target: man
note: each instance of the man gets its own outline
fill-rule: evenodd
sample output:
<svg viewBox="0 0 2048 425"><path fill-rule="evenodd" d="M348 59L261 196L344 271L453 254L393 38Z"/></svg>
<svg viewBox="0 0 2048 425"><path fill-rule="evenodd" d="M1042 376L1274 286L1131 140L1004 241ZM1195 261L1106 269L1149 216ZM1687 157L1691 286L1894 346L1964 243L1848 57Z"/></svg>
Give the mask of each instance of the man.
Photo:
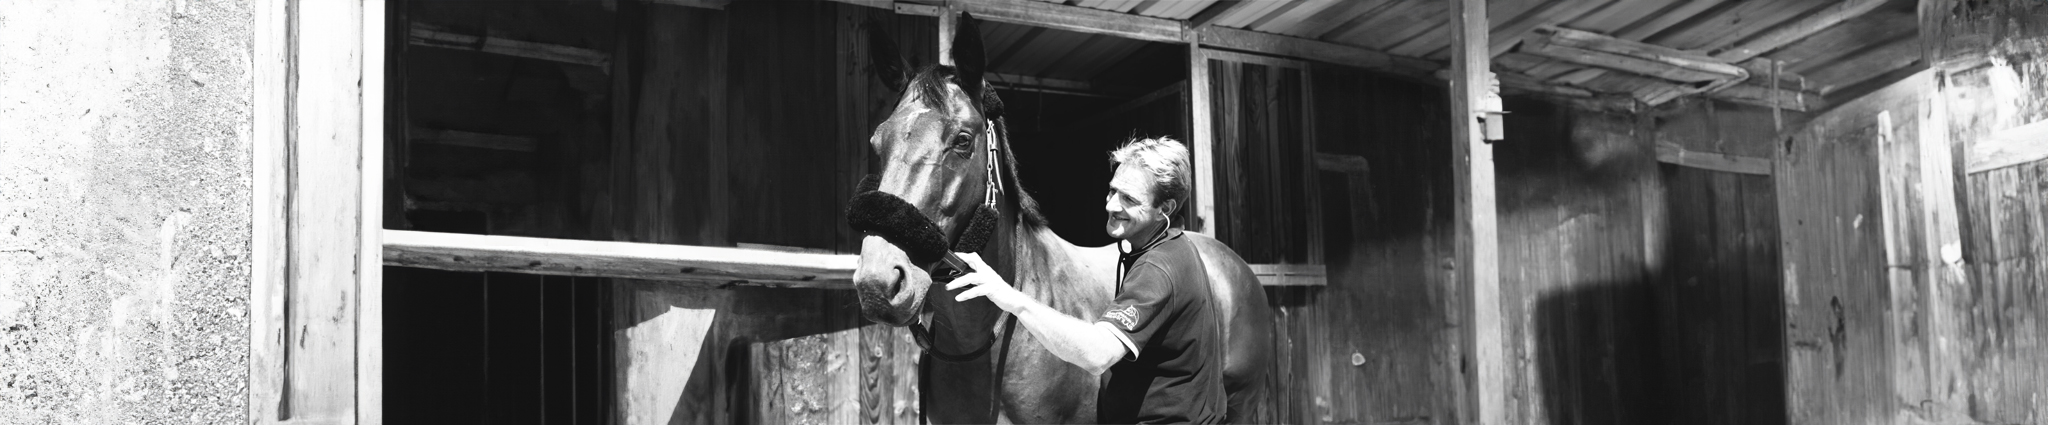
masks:
<svg viewBox="0 0 2048 425"><path fill-rule="evenodd" d="M1218 423L1225 415L1226 397L1223 387L1221 320L1196 249L1171 223L1171 216L1188 202L1189 156L1187 149L1168 137L1132 141L1111 154L1117 166L1105 204L1108 234L1133 248L1121 257L1115 298L1109 308L1092 322L1066 315L1012 288L973 254L960 257L978 272L960 277L947 286L948 290L974 285L956 298L962 301L982 296L1014 316L1058 357L1101 376L1102 384L1098 397L1098 421L1104 423Z"/></svg>

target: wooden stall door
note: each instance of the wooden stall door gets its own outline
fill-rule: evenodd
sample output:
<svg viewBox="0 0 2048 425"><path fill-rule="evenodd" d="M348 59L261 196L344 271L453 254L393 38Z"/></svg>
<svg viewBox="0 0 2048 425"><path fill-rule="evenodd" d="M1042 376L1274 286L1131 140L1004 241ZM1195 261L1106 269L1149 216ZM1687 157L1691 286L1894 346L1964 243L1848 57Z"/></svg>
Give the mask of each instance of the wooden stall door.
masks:
<svg viewBox="0 0 2048 425"><path fill-rule="evenodd" d="M1895 334L1916 289L1901 286L1893 272L1911 273L1888 265L1887 192L1891 186L1882 159L1891 150L1886 141L1914 137L1920 81L1910 79L1836 108L1781 139L1783 150L1775 165L1783 250L1787 398L1789 422L1801 424L1854 424L1887 423L1898 408L1896 390L1912 386L1911 365L1899 362L1913 355L1910 342Z"/></svg>
<svg viewBox="0 0 2048 425"><path fill-rule="evenodd" d="M1663 164L1668 216L1663 277L1654 290L1659 355L1656 379L1671 406L1663 412L1670 424L1785 424L1782 339L1783 310L1779 250L1778 204L1770 176L1730 173Z"/></svg>
<svg viewBox="0 0 2048 425"><path fill-rule="evenodd" d="M1314 134L1308 69L1305 62L1199 49L1194 53L1206 67L1213 158L1194 158L1214 172L1212 192L1215 221L1200 226L1239 253L1250 264L1322 265L1324 248ZM1267 287L1266 295L1274 310L1273 359L1280 359L1266 375L1264 400L1256 400L1251 413L1240 418L1259 423L1303 423L1328 414L1336 401L1330 398L1329 330L1327 313L1320 300L1322 287Z"/></svg>

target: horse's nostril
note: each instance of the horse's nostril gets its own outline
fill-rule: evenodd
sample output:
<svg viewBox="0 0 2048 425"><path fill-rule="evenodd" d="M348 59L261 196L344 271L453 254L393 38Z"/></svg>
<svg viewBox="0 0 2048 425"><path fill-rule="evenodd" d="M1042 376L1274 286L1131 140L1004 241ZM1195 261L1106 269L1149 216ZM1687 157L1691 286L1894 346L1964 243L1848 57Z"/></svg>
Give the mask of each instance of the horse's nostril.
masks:
<svg viewBox="0 0 2048 425"><path fill-rule="evenodd" d="M907 274L901 266L895 266L896 276L891 281L888 292L892 297L901 291L904 280L907 278Z"/></svg>

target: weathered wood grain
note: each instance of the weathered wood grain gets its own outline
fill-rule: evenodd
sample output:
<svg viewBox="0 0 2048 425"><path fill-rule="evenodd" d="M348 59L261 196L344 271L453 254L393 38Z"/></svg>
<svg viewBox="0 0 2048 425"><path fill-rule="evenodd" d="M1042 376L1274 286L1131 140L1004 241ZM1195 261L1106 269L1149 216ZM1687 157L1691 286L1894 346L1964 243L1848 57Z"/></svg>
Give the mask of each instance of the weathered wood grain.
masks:
<svg viewBox="0 0 2048 425"><path fill-rule="evenodd" d="M364 42L366 25L363 5L356 2L293 3L273 2L258 6L258 30L287 35L277 44L257 43L257 112L260 146L282 147L275 151L257 148L257 204L252 292L251 420L260 423L352 423L362 419L379 420L375 412L365 413L358 400L365 389L357 384L377 382L359 377L360 296L365 276L363 255L365 212L381 217L381 209L365 209L365 186L381 186L382 178L365 178L364 169L377 170L377 164L363 164L365 152L380 152L381 143L365 146L366 135L383 133L381 126L365 134ZM368 396L380 396L373 387Z"/></svg>
<svg viewBox="0 0 2048 425"><path fill-rule="evenodd" d="M1772 162L1769 158L1750 157L1706 152L1690 151L1674 143L1660 142L1656 148L1657 161L1666 163L1702 169L1743 174L1762 175L1772 175Z"/></svg>
<svg viewBox="0 0 2048 425"><path fill-rule="evenodd" d="M794 253L734 248L476 235L390 230L384 232L384 263L390 265L461 271L502 271L537 274L624 278L675 281L718 287L735 285L824 288L849 288L857 257L849 255Z"/></svg>
<svg viewBox="0 0 2048 425"><path fill-rule="evenodd" d="M1499 220L1496 209L1496 186L1492 146L1483 140L1476 120L1478 104L1486 93L1490 60L1487 5L1483 0L1447 0L1450 6L1451 66L1453 78L1449 86L1454 200L1454 256L1447 258L1455 275L1450 310L1454 317L1445 331L1456 334L1449 358L1458 360L1440 365L1445 381L1454 383L1441 415L1477 423L1506 423L1508 399L1503 333L1505 324L1501 309Z"/></svg>
<svg viewBox="0 0 2048 425"><path fill-rule="evenodd" d="M1970 144L1970 155L1967 161L1967 173L1973 174L1999 168L2021 165L2048 158L2048 121L2043 121L1999 131Z"/></svg>
<svg viewBox="0 0 2048 425"><path fill-rule="evenodd" d="M1555 59L1625 71L1679 82L1696 83L1748 79L1749 73L1742 68L1705 55L1582 31L1553 27L1539 28L1523 40L1521 51Z"/></svg>
<svg viewBox="0 0 2048 425"><path fill-rule="evenodd" d="M253 95L252 107L254 139L271 142L251 145L251 266L249 331L250 335L247 412L250 418L278 418L279 403L288 393L284 383L289 375L286 369L285 319L290 258L288 254L291 149L285 142L292 131L285 118L290 115L289 65L295 47L288 36L291 32L289 2L282 0L253 1L252 75Z"/></svg>

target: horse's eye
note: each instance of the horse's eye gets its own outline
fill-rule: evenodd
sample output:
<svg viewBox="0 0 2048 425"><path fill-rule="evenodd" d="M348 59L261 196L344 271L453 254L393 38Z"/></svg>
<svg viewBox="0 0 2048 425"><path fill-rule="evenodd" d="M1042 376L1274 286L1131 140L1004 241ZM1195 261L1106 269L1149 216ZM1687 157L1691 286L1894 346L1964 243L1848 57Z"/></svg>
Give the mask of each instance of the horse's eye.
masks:
<svg viewBox="0 0 2048 425"><path fill-rule="evenodd" d="M970 149L973 140L971 135L967 132L963 131L955 135L951 142L950 148L957 152L966 152Z"/></svg>

